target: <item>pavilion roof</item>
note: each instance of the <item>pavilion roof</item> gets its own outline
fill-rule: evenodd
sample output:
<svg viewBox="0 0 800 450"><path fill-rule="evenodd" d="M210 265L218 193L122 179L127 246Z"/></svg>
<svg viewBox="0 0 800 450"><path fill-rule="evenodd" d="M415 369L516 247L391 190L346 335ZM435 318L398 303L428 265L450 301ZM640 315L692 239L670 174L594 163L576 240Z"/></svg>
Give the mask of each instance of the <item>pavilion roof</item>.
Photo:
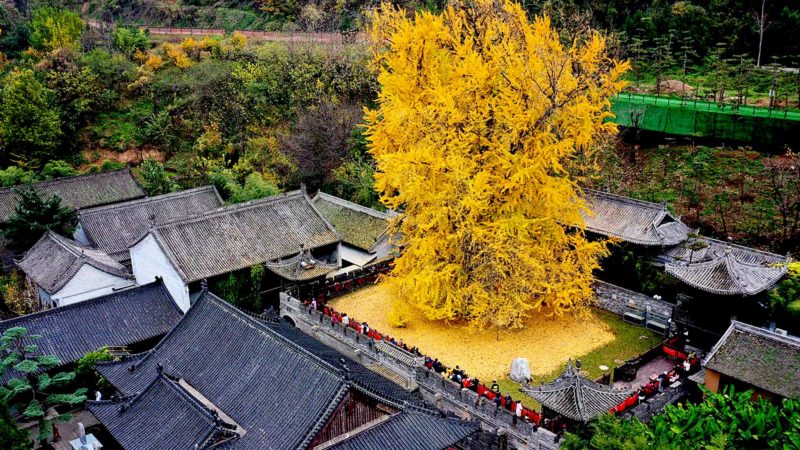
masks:
<svg viewBox="0 0 800 450"><path fill-rule="evenodd" d="M125 267L102 251L85 247L74 241L48 230L25 254L17 264L22 271L28 276L41 288L50 294L54 294L63 288L77 273L83 265L87 264L99 270L122 278L133 279L133 277Z"/></svg>
<svg viewBox="0 0 800 450"><path fill-rule="evenodd" d="M184 282L189 283L294 255L303 247L312 249L339 242L340 236L315 207L303 191L299 190L245 203L223 207L198 216L169 222L148 230L173 265Z"/></svg>
<svg viewBox="0 0 800 450"><path fill-rule="evenodd" d="M580 374L580 361L575 369L570 361L565 372L553 382L539 386L522 388L524 392L538 401L544 406L564 416L577 421L586 422L618 405L632 394L632 390L620 390L591 381Z"/></svg>
<svg viewBox="0 0 800 450"><path fill-rule="evenodd" d="M224 447L232 449L270 448L274 450L304 448L311 442L351 389L355 389L380 402L400 409L413 401L414 395L363 367L359 364L284 323L268 323L245 313L212 294L206 292L200 295L181 321L150 352L118 362L98 365L98 369L123 395L143 392L160 371L178 378L192 387L207 401L246 431ZM140 435L144 448L159 448L160 442L153 441L148 432ZM125 422L119 422L116 428L103 422L112 434L124 433ZM146 420L140 417L130 417L133 421Z"/></svg>
<svg viewBox="0 0 800 450"><path fill-rule="evenodd" d="M644 246L670 246L678 244L686 240L691 230L668 211L664 203L659 204L635 199L595 190L583 189L587 205L591 213L582 213L587 230L601 235Z"/></svg>
<svg viewBox="0 0 800 450"><path fill-rule="evenodd" d="M61 198L62 204L77 209L114 203L144 197L145 193L133 176L130 169L120 169L70 177L66 177L32 184L33 189L42 194L48 196L56 195ZM14 187L0 189L0 222L7 220L13 212L17 202L17 195L13 192Z"/></svg>
<svg viewBox="0 0 800 450"><path fill-rule="evenodd" d="M755 295L774 286L786 274L789 258L741 246L737 246L709 238L701 237L669 250L661 257L670 261L665 264L666 272L694 288L718 295Z"/></svg>
<svg viewBox="0 0 800 450"><path fill-rule="evenodd" d="M334 227L342 236L343 242L370 252L388 230L390 219L397 215L393 212L382 212L324 193L320 191L313 200L315 205L320 212Z"/></svg>
<svg viewBox="0 0 800 450"><path fill-rule="evenodd" d="M107 253L118 261L130 260L128 249L129 245L147 231L148 227L161 224L175 219L192 216L218 208L223 204L214 186L206 186L192 189L110 205L80 210L80 223L91 243Z"/></svg>
<svg viewBox="0 0 800 450"><path fill-rule="evenodd" d="M731 378L787 398L800 398L800 337L786 336L734 320L724 335L705 358L704 367L723 374Z"/></svg>
<svg viewBox="0 0 800 450"><path fill-rule="evenodd" d="M300 281L310 280L316 278L322 277L338 269L338 263L327 263L314 258L307 250L300 252L296 255L289 258L277 261L264 263L267 268L279 276L287 280Z"/></svg>

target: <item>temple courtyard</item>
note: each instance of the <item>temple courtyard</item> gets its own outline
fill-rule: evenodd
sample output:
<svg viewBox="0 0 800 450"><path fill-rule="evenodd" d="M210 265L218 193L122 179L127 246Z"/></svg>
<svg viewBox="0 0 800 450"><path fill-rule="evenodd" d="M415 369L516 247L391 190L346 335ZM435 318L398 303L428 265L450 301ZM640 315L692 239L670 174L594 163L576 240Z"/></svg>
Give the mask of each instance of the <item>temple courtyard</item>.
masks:
<svg viewBox="0 0 800 450"><path fill-rule="evenodd" d="M660 337L645 329L625 322L611 314L593 309L584 317L567 316L554 320L543 315L530 317L524 329L497 333L493 330L478 332L462 326L429 320L420 315L411 318L406 327L400 328L391 326L385 312L390 311L391 300L388 290L379 284L349 293L330 302L337 311L349 314L351 320L366 321L371 328L400 340L410 347L415 346L423 353L451 367L460 366L471 376L476 377L487 383L494 379L504 384L513 359L519 357L528 358L534 381L549 381L562 371L568 359L582 359L588 376L595 379L626 360L643 352L659 342Z"/></svg>

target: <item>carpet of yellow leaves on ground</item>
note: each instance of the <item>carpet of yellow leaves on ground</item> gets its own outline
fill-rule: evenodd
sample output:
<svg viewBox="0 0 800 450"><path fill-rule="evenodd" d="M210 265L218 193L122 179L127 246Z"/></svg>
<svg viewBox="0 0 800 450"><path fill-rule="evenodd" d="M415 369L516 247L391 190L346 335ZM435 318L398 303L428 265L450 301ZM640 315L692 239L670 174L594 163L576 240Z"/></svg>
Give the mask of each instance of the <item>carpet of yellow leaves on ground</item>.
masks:
<svg viewBox="0 0 800 450"><path fill-rule="evenodd" d="M579 357L614 340L615 336L608 326L591 314L584 318L575 318L568 314L553 320L539 314L529 320L523 330L501 332L498 341L495 331L473 332L462 326L445 324L428 320L420 315L413 317L405 328L393 328L385 316L390 309L391 300L388 290L380 284L356 291L332 301L331 305L338 311L347 313L351 318L368 323L370 327L404 342L410 346L415 345L425 354L438 358L445 364L452 366L459 365L472 376L478 376L485 384L508 375L513 358L518 357L528 358L533 376L551 373L568 359Z"/></svg>

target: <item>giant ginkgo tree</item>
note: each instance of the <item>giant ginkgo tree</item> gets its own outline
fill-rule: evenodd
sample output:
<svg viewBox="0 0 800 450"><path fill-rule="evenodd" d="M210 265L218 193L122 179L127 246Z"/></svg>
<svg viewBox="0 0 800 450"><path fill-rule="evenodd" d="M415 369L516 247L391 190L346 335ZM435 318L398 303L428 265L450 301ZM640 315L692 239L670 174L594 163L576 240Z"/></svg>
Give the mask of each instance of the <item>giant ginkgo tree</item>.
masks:
<svg viewBox="0 0 800 450"><path fill-rule="evenodd" d="M386 207L404 211L396 225L403 249L388 282L399 300L412 303L429 318L465 322L475 327L522 328L529 314L559 315L590 302L592 271L606 251L605 243L589 241L583 233L582 209L587 209L572 169L586 162L585 156L600 137L616 130L605 120L609 115L609 99L623 87L620 77L628 65L608 57L604 37L594 33L564 44L546 16L529 20L520 5L506 0L453 0L440 15L421 11L413 17L385 3L373 16L371 34L380 90L377 106L366 114L369 148L377 163L376 186Z"/></svg>

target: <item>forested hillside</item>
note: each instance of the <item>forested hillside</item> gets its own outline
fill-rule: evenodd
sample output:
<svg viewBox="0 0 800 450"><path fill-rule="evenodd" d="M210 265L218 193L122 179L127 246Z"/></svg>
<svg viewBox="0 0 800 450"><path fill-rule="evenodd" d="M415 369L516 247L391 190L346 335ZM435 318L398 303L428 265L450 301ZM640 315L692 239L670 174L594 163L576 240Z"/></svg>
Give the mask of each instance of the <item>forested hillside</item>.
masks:
<svg viewBox="0 0 800 450"><path fill-rule="evenodd" d="M35 10L26 26L24 51L17 52L5 46L6 60L2 68L3 83L0 116L1 165L0 180L5 186L48 175L40 170L48 161L63 160L79 170L90 170L108 160L105 167L152 160L146 167L155 176L168 176L167 182L158 183L156 192L216 182L224 193L242 200L281 188L294 188L304 181L312 188L324 187L347 197L373 202L370 172L358 126L362 105L375 97L375 80L365 62L366 53L362 47L327 47L251 44L239 33L226 38L202 38L155 45L140 31L118 27L107 38L84 26L75 12L45 8Z"/></svg>
<svg viewBox="0 0 800 450"><path fill-rule="evenodd" d="M289 2L217 4L166 2L91 1L83 4L38 1L0 2L0 80L0 184L5 185L132 164L151 194L214 183L233 201L241 201L307 184L367 205L378 205L373 188L374 165L362 135L363 107L375 101L378 85L364 44L284 44L250 41L237 32L223 37L198 37L170 40L112 22L216 26L232 11L258 18L249 24L237 23L233 27L273 29L332 30L362 27L370 4L354 2L318 3ZM773 103L777 107L794 107L800 94L799 41L785 38L800 28L800 4L779 0L645 1L525 2L527 11L552 15L566 42L595 26L608 35L613 51L632 60L628 89L658 92L662 81L683 80L696 88L695 97L712 95L717 102ZM657 201L666 199L688 222L707 233L782 252L797 250L800 233L800 180L796 155L763 154L760 148L708 148L662 142L658 149L629 137L624 143L614 139L604 143L600 169L586 180L591 185ZM764 17L762 67L757 67L760 17ZM406 4L408 9L442 9L442 3ZM85 26L90 17L107 20L105 27ZM689 97L689 92L664 91L659 93ZM307 19L313 7L318 10L314 24ZM212 21L199 20L202 10Z"/></svg>

